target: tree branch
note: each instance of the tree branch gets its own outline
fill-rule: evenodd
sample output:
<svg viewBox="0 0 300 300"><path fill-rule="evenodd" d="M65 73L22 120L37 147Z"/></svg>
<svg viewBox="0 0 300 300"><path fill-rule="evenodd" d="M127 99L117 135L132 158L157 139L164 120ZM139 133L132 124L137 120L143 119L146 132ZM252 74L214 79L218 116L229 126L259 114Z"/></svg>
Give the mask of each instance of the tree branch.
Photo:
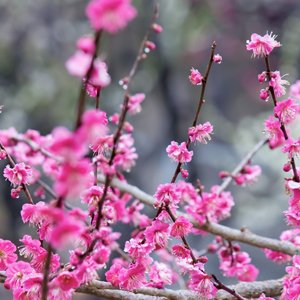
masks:
<svg viewBox="0 0 300 300"><path fill-rule="evenodd" d="M257 247L262 248L267 248L272 250L277 251L290 255L300 255L300 249L290 242L286 241L282 241L275 239L264 237L253 233L246 229L239 230L215 223L210 222L205 224L201 226L193 220L189 216L185 216L190 219L195 227L200 228L212 234L221 236L228 240L237 241ZM126 183L114 178L111 183L111 185L119 189L123 192L129 193L134 197L138 199L143 203L150 206L154 206L155 198L141 190L135 186ZM98 178L100 182L104 182L104 177L100 174Z"/></svg>
<svg viewBox="0 0 300 300"><path fill-rule="evenodd" d="M225 190L226 190L229 185L232 181L234 176L236 176L243 168L253 157L268 141L268 139L264 139L260 141L246 154L246 155L241 161L230 174L232 176L227 177L220 186L219 191L218 189L218 194L220 194Z"/></svg>
<svg viewBox="0 0 300 300"><path fill-rule="evenodd" d="M75 291L79 293L88 294L114 300L164 300L168 299L173 300L197 300L201 299L198 294L191 291L185 290L158 289L152 288L142 288L135 290L132 292L121 290L104 281L94 280L88 285L83 285ZM233 289L246 298L257 298L263 293L269 297L275 297L281 294L283 286L283 280L281 277L280 279L272 280L238 283L239 284L228 286ZM231 300L235 298L223 290L219 290L214 300ZM4 283L5 279L6 279L5 272L1 271L0 274L0 283Z"/></svg>

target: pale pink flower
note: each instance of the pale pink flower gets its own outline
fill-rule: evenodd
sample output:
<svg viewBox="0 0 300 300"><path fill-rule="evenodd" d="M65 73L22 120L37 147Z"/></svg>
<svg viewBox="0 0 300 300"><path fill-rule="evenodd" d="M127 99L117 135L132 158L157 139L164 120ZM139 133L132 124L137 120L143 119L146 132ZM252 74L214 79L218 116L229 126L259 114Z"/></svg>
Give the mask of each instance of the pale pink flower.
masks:
<svg viewBox="0 0 300 300"><path fill-rule="evenodd" d="M300 149L300 139L297 140L297 141L290 139L286 141L285 144L282 149L282 152L287 153L288 153L288 157L291 158L299 155Z"/></svg>
<svg viewBox="0 0 300 300"><path fill-rule="evenodd" d="M222 60L222 56L219 54L215 54L213 57L213 61L216 63L221 64Z"/></svg>
<svg viewBox="0 0 300 300"><path fill-rule="evenodd" d="M274 116L270 116L264 123L265 127L265 132L267 135L269 139L269 144L271 148L275 148L281 146L284 142L285 141L281 128L281 122L280 124L279 120L275 119Z"/></svg>
<svg viewBox="0 0 300 300"><path fill-rule="evenodd" d="M30 166L26 165L23 163L17 163L14 167L10 167L8 164L6 167L3 174L6 179L7 179L15 186L22 184L27 184L30 182L32 175L32 168L31 170Z"/></svg>
<svg viewBox="0 0 300 300"><path fill-rule="evenodd" d="M138 93L129 97L128 109L132 114L136 114L140 112L141 110L141 104L144 100L145 98L145 94L143 93Z"/></svg>
<svg viewBox="0 0 300 300"><path fill-rule="evenodd" d="M280 71L275 71L271 73L271 79L269 83L270 86L273 87L274 92L277 97L281 97L281 96L285 95L286 91L284 85L289 85L289 83L287 80L281 79L284 77L280 75Z"/></svg>
<svg viewBox="0 0 300 300"><path fill-rule="evenodd" d="M89 20L93 29L98 30L104 30L110 33L115 33L120 30L124 28L130 20L131 20L135 17L137 13L135 8L131 4L131 0L91 0L86 9L86 13Z"/></svg>
<svg viewBox="0 0 300 300"><path fill-rule="evenodd" d="M173 273L172 271L166 264L162 263L154 262L154 263L151 267L149 274L149 278L151 282L147 286L158 288L162 288L166 285L171 285L173 281Z"/></svg>
<svg viewBox="0 0 300 300"><path fill-rule="evenodd" d="M254 165L246 164L240 172L236 175L233 178L238 185L242 185L251 184L257 180L261 173L261 169L260 166L256 165Z"/></svg>
<svg viewBox="0 0 300 300"><path fill-rule="evenodd" d="M190 71L189 79L192 84L195 85L201 85L202 83L203 77L200 72L196 69L192 68Z"/></svg>
<svg viewBox="0 0 300 300"><path fill-rule="evenodd" d="M274 115L278 117L280 121L284 123L284 124L288 124L289 123L295 119L298 111L299 111L299 105L295 103L293 99L289 98L287 99L277 103L277 105L274 109Z"/></svg>
<svg viewBox="0 0 300 300"><path fill-rule="evenodd" d="M169 183L171 184L160 184L158 187L156 192L154 196L156 200L154 204L155 207L158 207L163 204L165 205L169 205L170 204L175 205L179 203L180 201L180 195L176 188L176 186L177 185Z"/></svg>
<svg viewBox="0 0 300 300"><path fill-rule="evenodd" d="M33 258L37 256L44 250L41 246L41 242L38 240L32 239L32 237L28 235L24 235L22 239L19 240L25 245L21 247L20 246L19 251L20 255L31 260Z"/></svg>
<svg viewBox="0 0 300 300"><path fill-rule="evenodd" d="M147 243L143 243L140 241L134 238L132 238L128 241L126 241L124 251L130 254L131 257L135 259L135 260L146 256L150 254L154 247Z"/></svg>
<svg viewBox="0 0 300 300"><path fill-rule="evenodd" d="M199 124L194 127L190 127L188 131L189 137L192 142L195 142L196 140L201 143L206 144L207 144L207 140L211 140L210 134L214 133L213 132L213 127L210 122L206 122L203 124Z"/></svg>
<svg viewBox="0 0 300 300"><path fill-rule="evenodd" d="M70 75L77 77L82 78L87 74L89 68L90 68L92 61L92 54L88 53L78 50L66 61L65 66Z"/></svg>
<svg viewBox="0 0 300 300"><path fill-rule="evenodd" d="M96 47L94 39L92 36L81 36L77 41L76 45L77 49L81 50L83 52L88 54L92 54L93 55L95 51Z"/></svg>
<svg viewBox="0 0 300 300"><path fill-rule="evenodd" d="M107 71L107 64L98 58L94 60L93 67L90 78L89 77L88 83L96 87L98 87L102 88L107 86L110 84L111 80L110 76Z"/></svg>
<svg viewBox="0 0 300 300"><path fill-rule="evenodd" d="M171 229L170 235L174 237L181 237L191 232L193 226L190 222L190 221L185 218L184 216L179 216L181 217L178 217L172 226Z"/></svg>
<svg viewBox="0 0 300 300"><path fill-rule="evenodd" d="M246 42L246 46L247 50L252 51L253 51L253 55L254 57L259 56L266 56L270 54L275 47L280 47L281 45L280 43L275 40L276 36L268 33L263 36L261 36L255 33L254 32L251 36L251 40Z"/></svg>
<svg viewBox="0 0 300 300"><path fill-rule="evenodd" d="M239 281L250 282L251 282L256 280L259 273L259 270L252 264L246 264L242 269L237 272L237 278Z"/></svg>
<svg viewBox="0 0 300 300"><path fill-rule="evenodd" d="M16 247L11 241L7 240L0 239L0 271L6 270L9 265L13 263L17 260L17 255L15 254L16 248Z"/></svg>
<svg viewBox="0 0 300 300"><path fill-rule="evenodd" d="M193 151L188 151L186 144L186 142L182 142L179 146L177 142L173 141L172 141L170 145L166 148L166 153L167 151L168 156L176 162L181 163L186 163L191 161L193 155Z"/></svg>
<svg viewBox="0 0 300 300"><path fill-rule="evenodd" d="M142 286L146 280L145 277L145 271L146 271L145 267L141 264L132 264L128 269L126 268L122 268L119 273L119 285L121 289L123 289L131 291L138 288Z"/></svg>

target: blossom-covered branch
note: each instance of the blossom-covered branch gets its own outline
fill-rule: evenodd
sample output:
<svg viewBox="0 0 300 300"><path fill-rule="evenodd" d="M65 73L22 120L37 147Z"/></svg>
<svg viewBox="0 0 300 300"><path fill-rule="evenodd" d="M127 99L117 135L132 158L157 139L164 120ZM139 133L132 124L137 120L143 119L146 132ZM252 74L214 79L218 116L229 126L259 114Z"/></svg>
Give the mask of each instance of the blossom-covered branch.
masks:
<svg viewBox="0 0 300 300"><path fill-rule="evenodd" d="M289 255L293 255L300 254L300 249L293 244L287 241L282 241L275 239L264 237L253 233L247 229L242 229L240 230L231 228L217 223L209 222L201 226L193 220L191 220L194 226L202 229L212 234L221 236L228 240L237 241L257 247L262 248L266 248L288 254ZM151 206L153 206L155 202L155 198L141 190L137 187L129 184L123 181L114 178L110 184L115 187L122 191L130 194L145 204ZM104 177L99 174L98 178L100 182L104 182ZM190 217L184 215L188 218Z"/></svg>

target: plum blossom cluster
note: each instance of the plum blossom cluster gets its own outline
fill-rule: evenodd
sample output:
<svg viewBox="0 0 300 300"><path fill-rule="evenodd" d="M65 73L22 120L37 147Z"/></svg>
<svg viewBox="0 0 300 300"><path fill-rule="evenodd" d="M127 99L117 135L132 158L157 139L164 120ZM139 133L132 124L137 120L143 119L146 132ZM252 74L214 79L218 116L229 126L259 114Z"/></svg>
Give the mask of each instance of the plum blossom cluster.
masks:
<svg viewBox="0 0 300 300"><path fill-rule="evenodd" d="M238 280L247 282L255 281L260 271L251 263L251 259L248 253L241 251L239 244L233 244L230 242L227 243L220 238L221 237L216 237L216 242L222 245L221 246L218 251L218 254L220 262L220 269L224 274L225 276L232 277L236 277Z"/></svg>
<svg viewBox="0 0 300 300"><path fill-rule="evenodd" d="M217 277L210 273L206 265L208 258L198 249L193 249L189 243L189 235L193 234L199 236L205 234L200 228L212 222L218 223L229 217L235 204L232 194L216 184L205 190L200 181L196 184L176 180L180 173L185 180L189 172L181 166L190 163L198 150L189 150L196 142L207 144L215 130L210 122L199 123L199 115L204 102L205 87L212 64L220 64L223 56L214 53L217 44L213 43L207 69L203 75L193 67L188 79L192 85L201 86L200 98L193 123L187 130L187 141L179 143L173 140L166 150L168 157L177 164L172 180L168 183L158 185L154 197L155 218L150 218L145 214L144 205L130 194L112 185L112 180L116 178L122 183L126 184L124 173L130 171L138 158L133 137L134 128L126 119L127 115L135 115L141 111L146 94L140 92L131 94L130 85L138 65L157 45L150 39L149 32L159 33L164 30L157 22L157 8L131 71L119 82L124 89L124 100L120 111L109 116L99 108L99 97L103 88L108 88L112 80L108 72L108 66L99 56L99 41L102 34L116 34L138 15L130 0L89 0L86 9L86 14L95 36L81 36L76 43L76 52L66 61L66 68L70 75L80 78L82 86L78 111L79 121L74 131L64 127L56 127L45 137L35 130L28 130L21 135L13 128L0 131L0 159L8 162L3 171L3 177L11 183L11 197L18 198L23 191L30 202L22 205L21 220L35 228L35 235L24 234L17 245L8 240L0 239L0 271L5 271L4 287L12 291L13 299L50 300L58 299L70 300L78 287L88 284L99 278L99 271L104 272L107 282L120 289L130 291L143 287L162 289L176 283L180 277L187 278L187 286L202 299L214 299L218 290L223 289L237 299L243 299L237 292L221 283ZM282 233L280 239L300 247L299 233L300 219L299 214L300 182L295 160L300 151L300 138L292 139L288 128L296 119L299 112L300 82L292 86L290 97L279 102L276 97L285 95L288 83L278 71L271 71L268 63L265 71L258 75L259 83L267 82L268 86L259 93L263 101L272 96L274 107L273 114L264 122L270 148L281 147L288 160L282 169L287 173L293 171L293 177L286 178L286 188L292 195L285 215L289 225L295 227ZM222 275L246 282L255 281L260 271L252 264L250 256L237 244L217 236L215 240L208 248L208 253L218 255ZM279 263L292 262L291 266L287 267L283 293L284 299L295 299L299 297L299 257L264 249L267 258ZM253 52L253 56L268 58L273 49L281 46L272 34L261 35L253 34L245 47ZM223 171L219 174L222 179L229 177L242 186L255 182L261 173L261 168L247 161L235 175ZM123 246L120 241L121 233L114 230L116 223L133 227L130 237ZM96 108L84 110L86 94L96 98ZM123 253L120 257L111 260L113 252ZM258 299L267 300L271 298L261 294ZM34 202L28 189L29 184L34 196Z"/></svg>
<svg viewBox="0 0 300 300"><path fill-rule="evenodd" d="M260 83L268 81L268 87L260 92L260 98L266 100L271 96L274 104L273 113L265 122L265 131L269 139L269 144L270 148L281 147L282 152L287 154L287 160L283 167L283 171L287 174L292 172L292 177L287 175L286 179L286 188L291 196L289 200L289 208L284 212L288 225L292 226L292 229L284 231L279 238L283 241L288 241L299 247L299 228L300 224L299 213L300 187L299 170L297 167L295 158L299 155L300 149L299 137L293 138L289 129L298 117L299 113L299 81L292 85L290 91L290 97L280 101L276 98L283 96L286 92L284 86L289 84L287 80L282 79L279 71L271 71L268 57L274 48L281 46L280 43L275 41L275 37L267 34L263 37L252 35L251 39L246 48L253 51L254 56L265 56L266 70L257 76ZM299 256L292 257L289 255L268 249L264 249L267 258L279 263L284 263L292 261L293 265L286 268L287 275L284 280L284 286L282 299L295 299L299 297L300 291L298 282L299 278Z"/></svg>

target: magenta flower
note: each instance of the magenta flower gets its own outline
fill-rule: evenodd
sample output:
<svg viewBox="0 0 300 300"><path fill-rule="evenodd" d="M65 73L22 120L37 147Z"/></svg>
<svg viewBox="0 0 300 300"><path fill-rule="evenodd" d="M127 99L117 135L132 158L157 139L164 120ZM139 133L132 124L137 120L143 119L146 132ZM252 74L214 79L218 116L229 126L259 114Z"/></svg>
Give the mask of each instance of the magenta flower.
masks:
<svg viewBox="0 0 300 300"><path fill-rule="evenodd" d="M188 131L189 137L192 142L195 142L196 140L201 143L207 144L207 140L211 140L211 138L210 134L214 133L213 132L213 127L210 122L205 122L204 124L200 124L195 126L196 127L190 127Z"/></svg>
<svg viewBox="0 0 300 300"><path fill-rule="evenodd" d="M55 282L63 291L67 291L72 289L76 289L80 284L74 272L63 271L59 273L57 277L54 278Z"/></svg>
<svg viewBox="0 0 300 300"><path fill-rule="evenodd" d="M189 258L190 256L190 250L185 247L181 245L174 245L172 248L172 254L176 257L180 259L182 259Z"/></svg>
<svg viewBox="0 0 300 300"><path fill-rule="evenodd" d="M176 206L180 201L180 195L177 190L175 184L170 184L172 183L168 184L162 184L158 186L156 193L154 196L156 200L154 206L157 207L158 207L163 204L166 205L167 205L171 204Z"/></svg>
<svg viewBox="0 0 300 300"><path fill-rule="evenodd" d="M203 77L200 72L196 69L192 68L190 71L189 79L192 84L195 85L201 85L202 83Z"/></svg>
<svg viewBox="0 0 300 300"><path fill-rule="evenodd" d="M169 224L163 222L158 220L156 220L152 222L152 224L145 230L144 234L146 240L149 245L155 246L156 249L164 248L166 246L169 236L170 232L170 228Z"/></svg>
<svg viewBox="0 0 300 300"><path fill-rule="evenodd" d="M284 85L289 85L289 83L287 80L281 79L284 77L282 76L281 76L279 71L274 71L276 72L272 72L271 77L271 79L269 83L270 86L273 87L275 95L278 97L285 95L286 91Z"/></svg>
<svg viewBox="0 0 300 300"><path fill-rule="evenodd" d="M217 290L212 281L210 276L203 272L199 270L193 270L191 273L191 278L189 284L189 288L190 288L195 291L205 299L209 300L214 298L216 294Z"/></svg>
<svg viewBox="0 0 300 300"><path fill-rule="evenodd" d="M140 287L141 287L146 280L145 277L145 271L146 271L145 267L141 264L132 264L128 269L124 268L121 269L119 273L119 281L120 281L119 285L121 289L125 289L131 291Z"/></svg>
<svg viewBox="0 0 300 300"><path fill-rule="evenodd" d="M263 36L261 36L255 33L254 32L251 36L251 40L246 42L247 43L246 47L248 51L253 51L253 55L254 57L259 56L266 56L270 54L275 47L280 47L281 45L280 43L275 40L276 36L268 33Z"/></svg>
<svg viewBox="0 0 300 300"><path fill-rule="evenodd" d="M98 30L102 30L106 31L110 33L115 33L120 30L126 27L127 23L131 21L135 17L137 13L135 8L131 4L131 0L91 0L86 9L86 13L89 20L93 29Z"/></svg>
<svg viewBox="0 0 300 300"><path fill-rule="evenodd" d="M21 288L24 279L28 278L28 276L35 273L35 270L31 267L29 263L21 261L19 261L13 263L9 265L6 271L6 279L4 284L5 288L10 289L16 289Z"/></svg>
<svg viewBox="0 0 300 300"><path fill-rule="evenodd" d="M274 109L274 115L278 117L280 121L284 123L284 124L288 124L289 123L295 119L298 111L299 111L299 105L295 103L295 102L293 99L289 98L287 99L277 103L277 105Z"/></svg>
<svg viewBox="0 0 300 300"><path fill-rule="evenodd" d="M180 218L179 216L173 225L172 224L170 235L174 237L181 237L191 232L193 226L184 216L180 216Z"/></svg>
<svg viewBox="0 0 300 300"><path fill-rule="evenodd" d="M186 142L182 142L179 146L177 142L173 141L172 141L170 145L166 148L166 153L167 151L168 156L176 162L181 163L186 163L191 161L193 155L193 151L188 151L186 144Z"/></svg>
<svg viewBox="0 0 300 300"><path fill-rule="evenodd" d="M288 153L288 157L291 158L295 156L299 155L300 151L300 139L297 140L297 141L290 139L286 141L285 144L282 149L282 152L287 153Z"/></svg>
<svg viewBox="0 0 300 300"><path fill-rule="evenodd" d="M30 182L32 175L32 170L29 166L24 164L25 163L19 163L14 166L15 167L10 167L8 164L4 170L4 177L7 179L15 186L22 184L27 184Z"/></svg>
<svg viewBox="0 0 300 300"><path fill-rule="evenodd" d="M222 60L222 56L219 54L215 54L213 57L213 61L216 63L221 64Z"/></svg>
<svg viewBox="0 0 300 300"><path fill-rule="evenodd" d="M281 146L284 142L285 141L281 128L281 122L280 124L279 120L275 119L274 116L270 116L264 123L265 126L265 130L264 130L267 135L269 139L269 144L271 148L275 148Z"/></svg>
<svg viewBox="0 0 300 300"><path fill-rule="evenodd" d="M9 265L13 263L17 260L17 255L15 254L16 248L16 247L11 241L0 239L0 271L6 270Z"/></svg>
<svg viewBox="0 0 300 300"><path fill-rule="evenodd" d="M92 185L93 177L91 173L92 169L90 162L86 159L81 159L80 161L71 163L65 163L62 167L57 177L54 187L55 192L61 197L70 198L75 198L80 196L84 189Z"/></svg>

